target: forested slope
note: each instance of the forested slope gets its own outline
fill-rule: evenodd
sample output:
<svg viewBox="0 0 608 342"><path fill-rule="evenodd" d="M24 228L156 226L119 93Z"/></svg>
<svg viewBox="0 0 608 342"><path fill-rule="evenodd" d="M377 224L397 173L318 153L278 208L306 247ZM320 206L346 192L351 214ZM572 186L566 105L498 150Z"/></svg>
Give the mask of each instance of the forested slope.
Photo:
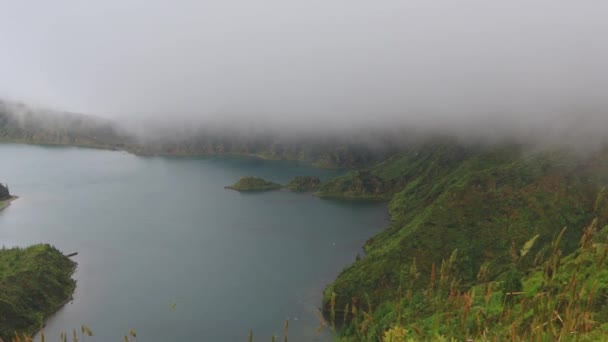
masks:
<svg viewBox="0 0 608 342"><path fill-rule="evenodd" d="M503 281L511 270L521 248L526 242L535 237L534 245L528 250L529 257L518 262L518 269L525 273L540 265L550 257L551 242L563 227L567 227L559 246L564 255L574 252L579 244L583 227L597 217L600 229L606 224L607 210L603 207L596 209L596 199L602 187L608 166L607 154L599 152L577 155L561 150L530 150L519 146L465 147L455 144L429 144L410 150L369 169L352 172L326 183L318 194L322 196L373 199L390 198L389 209L392 220L389 228L368 241L365 247L367 255L343 271L325 292L325 309L332 307L332 294L335 294L333 307L341 309L354 300L362 307L369 305L394 308L370 312L376 320L385 320L389 317L395 318L394 305L408 283L414 296L420 296L439 274L442 261L451 260L450 271L456 284L455 291L466 291L479 284L478 274L483 268L485 281ZM414 282L409 272L413 264L421 277ZM422 320L425 315L410 317Z"/></svg>

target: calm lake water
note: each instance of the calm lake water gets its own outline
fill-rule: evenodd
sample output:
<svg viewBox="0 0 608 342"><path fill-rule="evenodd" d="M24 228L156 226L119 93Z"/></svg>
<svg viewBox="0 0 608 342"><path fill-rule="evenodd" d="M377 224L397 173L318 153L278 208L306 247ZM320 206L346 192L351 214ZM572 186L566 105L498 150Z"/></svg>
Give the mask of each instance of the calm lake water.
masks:
<svg viewBox="0 0 608 342"><path fill-rule="evenodd" d="M70 331L87 323L95 334L85 341L118 341L134 327L140 341L246 341L249 330L253 330L255 341L269 341L272 334L281 334L284 321L290 319L290 341L331 341L331 334L315 332L319 323L316 312L320 304L323 289L343 268L353 262L365 240L387 225L385 205L321 200L310 195L281 191L245 194L223 189L243 175L254 175L278 182L284 182L297 175L315 175L324 179L336 175L337 171L321 170L291 162L265 161L247 158L180 158L138 157L128 153L74 148L0 144L0 182L8 183L12 193L21 197L0 214L0 243L5 246L25 246L40 242L51 243L66 253L78 252L75 297L49 321L45 331L48 340L54 341L61 331Z"/></svg>

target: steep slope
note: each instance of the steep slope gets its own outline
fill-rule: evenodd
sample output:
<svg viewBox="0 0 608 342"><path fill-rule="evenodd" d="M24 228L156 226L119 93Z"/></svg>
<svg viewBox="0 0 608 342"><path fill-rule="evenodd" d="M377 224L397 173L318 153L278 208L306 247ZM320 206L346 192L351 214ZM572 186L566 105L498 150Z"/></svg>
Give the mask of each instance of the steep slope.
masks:
<svg viewBox="0 0 608 342"><path fill-rule="evenodd" d="M343 271L333 284L328 287L325 296L325 308L330 307L332 293L336 293L335 306L341 308L353 300L369 302L378 305L394 299L407 276L410 267L414 262L419 273L429 275L456 251L458 256L452 267L463 289L474 285L482 265L488 269L487 279L498 279L504 276L511 266L514 250L536 235L538 240L530 253L542 260L548 244L563 226L581 227L593 217L595 198L599 188L598 177L606 167L608 159L599 155L577 158L564 151L546 151L528 152L517 146L478 148L473 149L451 145L427 145L392 158L364 172L382 186L362 187L353 186L362 174L353 172L329 182L322 187L320 195L330 194L337 196L342 190L345 197L380 198L390 197L389 211L393 221L388 229L369 240L365 247L367 255ZM562 243L563 253L568 254L575 250L580 236L580 230L566 230ZM429 285L430 277L416 282L416 288L422 289ZM526 265L531 266L535 260L526 259Z"/></svg>
<svg viewBox="0 0 608 342"><path fill-rule="evenodd" d="M501 279L488 279L488 264L480 268L475 285L467 288L461 287L458 270L453 267L458 261L457 253L444 260L436 273L425 274L418 271L415 262L411 263L405 271L399 294L378 307L363 306L364 313L354 311L348 313L350 322L342 331L341 341L376 341L395 342L431 340L436 341L458 340L503 341L604 341L608 331L608 296L608 269L606 265L608 253L608 226L601 228L601 220L605 222L608 212L607 203L601 203L595 210L596 217L584 228L573 228L581 235L577 247L572 253L566 256L560 246L564 238L565 228L549 242L544 259L531 267L525 266L525 259L539 259L531 250L539 244L535 235L517 250L519 255L513 255L509 272ZM424 278L432 279L423 289L416 289L416 284ZM605 201L605 193L600 193L599 198Z"/></svg>

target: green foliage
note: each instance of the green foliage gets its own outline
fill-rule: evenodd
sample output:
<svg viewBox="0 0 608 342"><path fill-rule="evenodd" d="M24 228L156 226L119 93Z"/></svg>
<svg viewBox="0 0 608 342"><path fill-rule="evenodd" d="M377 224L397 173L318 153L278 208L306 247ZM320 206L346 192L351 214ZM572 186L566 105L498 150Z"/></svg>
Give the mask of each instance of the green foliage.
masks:
<svg viewBox="0 0 608 342"><path fill-rule="evenodd" d="M320 190L314 194L323 198L339 198L354 199L377 200L387 200L390 192L390 184L386 182L381 178L368 171L350 171L346 175L336 178L321 186Z"/></svg>
<svg viewBox="0 0 608 342"><path fill-rule="evenodd" d="M478 340L483 341L589 341L604 340L608 331L606 321L608 314L608 270L605 266L605 256L608 250L608 244L605 237L592 229L593 223L582 231L579 247L571 254L560 261L560 265L550 279L545 276L546 269L545 264L552 262L552 256L538 266L530 269L527 274L513 270L509 271L503 279L487 280L485 266L480 269L477 283L467 289L458 286L460 277L457 272L441 272L443 281L431 282L425 289L417 288L410 282L405 281L400 286L403 292L414 294L404 296L400 294L381 305L360 305L352 319L340 332L339 341L448 341ZM455 253L448 259L444 259L443 265L454 264ZM556 235L549 245L559 245L560 236ZM551 250L551 254L561 254L562 250ZM378 331L383 331L380 338Z"/></svg>
<svg viewBox="0 0 608 342"><path fill-rule="evenodd" d="M488 263L493 278L507 271L513 259L513 245L522 246L534 236L539 234L538 241L521 261L523 267L531 265L540 250L556 233L555 227L580 226L593 215L593 193L597 188L586 182L587 176L572 172L578 165L559 153L544 153L526 154L517 146L480 150L468 149L456 146L430 145L391 159L369 170L369 174L391 184L402 184L389 201L389 211L393 221L389 228L369 240L366 246L367 255L345 270L328 289L339 294L338 307L353 297L363 298L366 293L376 303L396 295L401 271L415 258L422 273L429 273L433 265L438 265L456 248L462 256L454 267L461 276L463 285L470 286L482 264ZM576 248L576 231L566 231L563 241L564 250L567 254ZM429 279L422 279L418 286L425 286Z"/></svg>
<svg viewBox="0 0 608 342"><path fill-rule="evenodd" d="M533 319L527 306L521 306L521 299L530 297L520 294L532 289L527 278L542 282L533 286L533 292L553 284L553 294L563 290L560 286L571 279L561 279L564 257L586 246L594 245L589 238L580 243L581 230L560 228L581 226L596 216L595 222L582 236L593 236L598 227L604 227L608 215L602 193L595 198L600 188L597 176L601 168L587 167L589 161L575 158L563 151L526 152L518 146L495 147L484 149L465 148L454 145L427 145L392 158L361 173L353 172L328 182L319 191L336 196L374 198L390 196L389 209L392 219L390 227L368 241L365 247L367 255L345 269L325 291L324 309L329 310L331 294L336 292L335 307L342 307L346 304L368 298L378 308L367 312L371 318L361 315L342 331L346 339L377 341L379 337L369 338L371 329L362 335L360 329L367 320L368 329L373 320L375 330L385 331L404 322L415 325L415 329L405 326L407 331L422 331L421 340L427 340L434 336L466 337L474 335L472 317L494 329L508 305L522 326ZM460 316L445 323L444 318L456 313ZM596 259L605 261L606 255L597 252ZM412 271L423 276L411 277ZM608 234L601 229L596 235Z"/></svg>
<svg viewBox="0 0 608 342"><path fill-rule="evenodd" d="M304 192L313 191L317 189L321 185L321 181L318 177L304 176L298 176L293 179L285 186L288 190L298 192Z"/></svg>
<svg viewBox="0 0 608 342"><path fill-rule="evenodd" d="M502 289L503 295L503 302L505 303L512 304L516 301L516 297L520 294L523 289L522 278L523 274L515 270L511 270L506 274Z"/></svg>
<svg viewBox="0 0 608 342"><path fill-rule="evenodd" d="M282 185L268 181L258 177L250 176L242 177L242 178L231 186L227 186L226 188L239 191L265 191L281 189Z"/></svg>
<svg viewBox="0 0 608 342"><path fill-rule="evenodd" d="M11 198L12 197L9 191L8 185L4 185L0 183L0 200L6 200Z"/></svg>
<svg viewBox="0 0 608 342"><path fill-rule="evenodd" d="M76 285L72 277L76 264L52 246L44 244L23 248L0 249L0 339L8 340L15 336L15 332L24 333L31 333L39 329L46 318L55 312L66 302L71 298Z"/></svg>
<svg viewBox="0 0 608 342"><path fill-rule="evenodd" d="M439 177L442 173L459 162L467 152L458 146L429 145L420 147L412 147L406 152L398 154L368 169L352 171L342 176L333 179L325 183L316 194L321 197L332 198L361 199L372 200L388 200L417 178L421 180L428 180Z"/></svg>

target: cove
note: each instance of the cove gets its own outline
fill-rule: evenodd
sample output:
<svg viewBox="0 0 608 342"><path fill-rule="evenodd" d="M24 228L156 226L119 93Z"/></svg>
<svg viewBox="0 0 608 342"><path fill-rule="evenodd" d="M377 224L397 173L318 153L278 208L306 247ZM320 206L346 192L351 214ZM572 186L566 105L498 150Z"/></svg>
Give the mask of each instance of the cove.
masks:
<svg viewBox="0 0 608 342"><path fill-rule="evenodd" d="M342 171L317 169L300 163L238 157L181 158L141 157L122 152L63 147L48 147L0 144L0 157L3 162L0 177L20 199L0 213L0 243L5 246L24 246L41 242L53 244L65 253L79 252L73 259L79 263L75 276L77 287L73 300L47 322L45 333L50 340L55 340L61 332L80 328L81 323L90 326L95 336L86 341L118 341L133 327L142 341L246 341L249 330L253 330L254 340L268 341L273 333L281 337L285 319L290 319L290 341L332 341L330 332L316 333L319 322L316 311L320 305L323 288L345 267L352 263L365 241L387 225L386 205L382 204L322 200L311 195L284 191L244 193L223 189L244 175L253 175L282 184L299 175L316 176L324 180L337 175Z"/></svg>

